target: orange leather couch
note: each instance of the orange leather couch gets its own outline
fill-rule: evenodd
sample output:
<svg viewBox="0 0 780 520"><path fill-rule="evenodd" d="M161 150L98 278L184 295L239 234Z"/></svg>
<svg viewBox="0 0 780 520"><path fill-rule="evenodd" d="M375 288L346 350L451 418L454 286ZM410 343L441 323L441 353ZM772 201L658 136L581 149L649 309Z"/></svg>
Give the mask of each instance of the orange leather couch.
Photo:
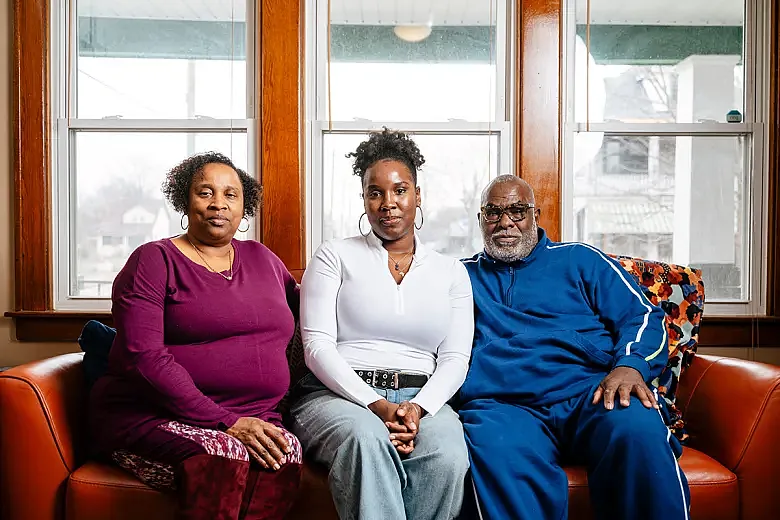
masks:
<svg viewBox="0 0 780 520"><path fill-rule="evenodd" d="M86 459L85 410L86 392L80 354L68 354L14 368L0 375L0 518L7 520L80 520L173 519L174 502L171 497L152 490L121 470ZM691 484L691 518L698 520L750 520L780 518L780 367L726 358L698 356L682 379L678 400L685 413L691 437L679 461ZM305 467L301 494L290 519L337 519L323 469L309 464ZM571 520L591 518L586 473L583 468L569 467L570 515Z"/></svg>

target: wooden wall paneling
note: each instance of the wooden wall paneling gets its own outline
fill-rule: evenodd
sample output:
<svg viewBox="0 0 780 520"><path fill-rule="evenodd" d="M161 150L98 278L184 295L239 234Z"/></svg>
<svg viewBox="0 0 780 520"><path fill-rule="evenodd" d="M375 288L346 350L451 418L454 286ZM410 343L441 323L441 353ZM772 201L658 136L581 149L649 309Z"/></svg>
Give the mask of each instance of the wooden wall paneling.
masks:
<svg viewBox="0 0 780 520"><path fill-rule="evenodd" d="M15 255L15 309L20 310L42 311L52 308L50 153L49 146L50 134L49 91L49 0L13 0L14 49L12 77L13 115L14 235Z"/></svg>
<svg viewBox="0 0 780 520"><path fill-rule="evenodd" d="M302 10L300 1L261 0L259 17L261 30L259 39L259 83L261 87L260 122L261 127L259 148L261 157L261 175L264 191L263 208L261 213L262 227L262 241L284 261L289 270L305 269L305 215L302 143L302 71L303 65Z"/></svg>
<svg viewBox="0 0 780 520"><path fill-rule="evenodd" d="M517 14L516 83L516 97L518 104L515 115L516 127L516 172L534 187L537 207L542 209L540 223L552 240L561 240L561 199L562 177L560 155L561 88L562 58L562 0L518 0Z"/></svg>
<svg viewBox="0 0 780 520"><path fill-rule="evenodd" d="M50 342L76 342L79 337L84 326L89 320L97 320L109 326L113 326L113 321L110 313L64 312L22 312L14 314L16 324L15 329L16 336L19 341Z"/></svg>
<svg viewBox="0 0 780 520"><path fill-rule="evenodd" d="M727 347L762 348L775 348L780 347L780 318L774 317L741 317L705 316L702 320L699 338L699 346L713 348Z"/></svg>

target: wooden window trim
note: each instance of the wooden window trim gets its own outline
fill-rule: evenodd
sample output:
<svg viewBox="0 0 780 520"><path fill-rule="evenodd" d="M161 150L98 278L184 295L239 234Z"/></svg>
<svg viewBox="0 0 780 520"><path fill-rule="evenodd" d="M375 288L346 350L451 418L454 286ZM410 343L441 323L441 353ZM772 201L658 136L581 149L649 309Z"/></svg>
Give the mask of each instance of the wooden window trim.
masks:
<svg viewBox="0 0 780 520"><path fill-rule="evenodd" d="M13 104L15 204L15 311L5 315L15 317L17 339L35 341L74 341L86 320L95 318L110 324L110 313L66 313L53 311L52 272L49 82L49 0L14 0ZM305 216L302 129L303 28L301 2L258 1L258 81L260 92L257 167L264 186L264 206L260 216L261 240L278 254L299 280L305 266ZM542 213L541 223L552 239L561 239L561 93L562 17L561 0L517 0L516 25L519 29L516 40L516 173L533 184ZM769 345L780 330L780 269L774 260L780 259L779 219L780 193L780 89L777 72L780 68L779 9L772 13L771 99L769 149L768 316L752 318L707 317L701 335L701 347Z"/></svg>
<svg viewBox="0 0 780 520"><path fill-rule="evenodd" d="M51 196L52 168L50 149L51 119L49 99L50 85L50 0L13 0L14 33L13 78L13 118L14 144L13 153L15 229L15 309L4 314L15 319L17 339L24 341L74 341L86 320L95 319L111 324L110 312L54 312ZM264 189L263 206L258 219L261 240L281 258L299 280L305 265L305 221L303 191L301 88L302 82L302 11L300 3L258 0L257 75L259 89L257 169Z"/></svg>

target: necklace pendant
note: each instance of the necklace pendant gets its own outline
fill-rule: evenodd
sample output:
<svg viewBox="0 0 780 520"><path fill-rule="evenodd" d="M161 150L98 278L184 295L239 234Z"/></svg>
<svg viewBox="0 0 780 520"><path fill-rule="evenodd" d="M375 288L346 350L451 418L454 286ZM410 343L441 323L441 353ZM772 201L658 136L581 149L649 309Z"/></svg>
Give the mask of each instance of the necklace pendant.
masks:
<svg viewBox="0 0 780 520"><path fill-rule="evenodd" d="M394 268L397 271L399 271L400 267L399 269L399 264L397 263L395 263Z"/></svg>
<svg viewBox="0 0 780 520"><path fill-rule="evenodd" d="M403 271L399 271L399 273L402 279L404 277L405 273Z"/></svg>
<svg viewBox="0 0 780 520"><path fill-rule="evenodd" d="M226 276L226 278L228 281L232 280L232 275L230 276Z"/></svg>

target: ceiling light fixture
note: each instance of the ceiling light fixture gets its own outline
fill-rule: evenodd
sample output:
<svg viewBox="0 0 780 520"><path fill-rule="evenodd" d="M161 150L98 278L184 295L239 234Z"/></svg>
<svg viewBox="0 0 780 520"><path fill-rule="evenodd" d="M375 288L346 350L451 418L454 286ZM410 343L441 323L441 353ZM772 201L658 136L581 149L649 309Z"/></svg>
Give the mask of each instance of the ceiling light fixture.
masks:
<svg viewBox="0 0 780 520"><path fill-rule="evenodd" d="M394 32L396 36L402 40L412 43L420 42L428 37L432 31L431 25L427 24L425 25L398 25L394 27Z"/></svg>

